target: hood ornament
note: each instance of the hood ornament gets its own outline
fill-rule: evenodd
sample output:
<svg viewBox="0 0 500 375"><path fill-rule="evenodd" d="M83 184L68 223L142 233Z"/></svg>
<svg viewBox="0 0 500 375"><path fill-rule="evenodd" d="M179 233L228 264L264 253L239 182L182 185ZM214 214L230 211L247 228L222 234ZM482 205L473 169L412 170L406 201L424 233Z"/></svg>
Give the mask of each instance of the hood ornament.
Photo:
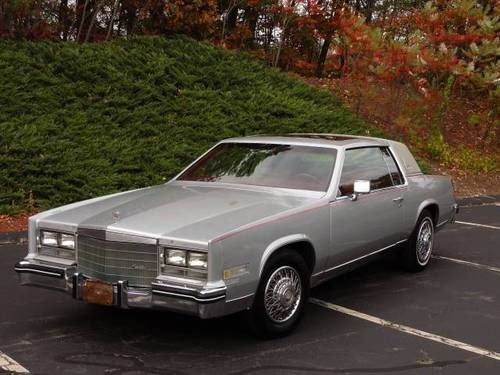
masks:
<svg viewBox="0 0 500 375"><path fill-rule="evenodd" d="M112 214L113 219L115 223L120 219L120 212L118 211L114 211Z"/></svg>

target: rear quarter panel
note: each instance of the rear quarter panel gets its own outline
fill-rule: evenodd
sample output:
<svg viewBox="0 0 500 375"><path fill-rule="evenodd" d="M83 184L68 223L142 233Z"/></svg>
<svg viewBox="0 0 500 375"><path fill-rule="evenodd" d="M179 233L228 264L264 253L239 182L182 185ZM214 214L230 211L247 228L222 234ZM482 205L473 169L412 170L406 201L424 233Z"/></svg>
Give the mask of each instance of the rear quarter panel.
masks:
<svg viewBox="0 0 500 375"><path fill-rule="evenodd" d="M429 205L434 204L438 205L438 216L437 225L445 223L449 221L453 218L454 212L453 205L456 203L452 184L450 178L445 176L429 175L416 175L408 178L408 191L406 201L409 208L408 213L410 220L409 234L413 229L422 211Z"/></svg>
<svg viewBox="0 0 500 375"><path fill-rule="evenodd" d="M445 223L452 219L454 214L453 206L456 202L455 201L453 186L450 178L445 176L431 175L424 175L407 146L402 143L393 141L389 141L391 148L395 154L399 165L403 171L407 180L408 188L405 197L406 218L405 222L407 235L411 234L423 209L432 204L438 205L438 214L437 225Z"/></svg>

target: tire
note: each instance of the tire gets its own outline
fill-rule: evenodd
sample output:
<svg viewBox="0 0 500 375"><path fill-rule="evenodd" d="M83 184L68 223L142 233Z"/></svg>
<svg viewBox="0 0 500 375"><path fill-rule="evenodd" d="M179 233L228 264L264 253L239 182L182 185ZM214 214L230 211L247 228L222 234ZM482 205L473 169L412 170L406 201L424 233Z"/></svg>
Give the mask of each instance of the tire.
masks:
<svg viewBox="0 0 500 375"><path fill-rule="evenodd" d="M296 251L285 249L270 258L264 268L252 308L247 313L247 319L250 327L255 335L261 338L268 339L286 336L294 330L302 318L309 295L310 286L309 282L310 272L305 261ZM275 308L270 308L273 303Z"/></svg>
<svg viewBox="0 0 500 375"><path fill-rule="evenodd" d="M424 270L429 264L432 254L433 249L435 232L434 229L434 223L431 212L425 208L419 218L416 226L406 245L403 248L403 265L406 270L412 272L418 272Z"/></svg>

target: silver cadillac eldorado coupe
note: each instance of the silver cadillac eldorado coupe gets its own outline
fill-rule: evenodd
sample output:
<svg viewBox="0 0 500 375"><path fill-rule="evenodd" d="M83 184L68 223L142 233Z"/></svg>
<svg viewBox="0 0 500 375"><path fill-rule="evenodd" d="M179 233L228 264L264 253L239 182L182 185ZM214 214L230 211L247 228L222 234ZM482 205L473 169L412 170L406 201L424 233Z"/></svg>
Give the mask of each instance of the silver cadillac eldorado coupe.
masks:
<svg viewBox="0 0 500 375"><path fill-rule="evenodd" d="M37 214L29 219L29 253L14 267L22 284L47 287L67 292L74 298L90 303L129 308L162 308L207 319L244 310L252 329L261 336L272 337L287 334L299 323L311 288L392 248L399 251L405 268L415 271L423 270L430 261L436 231L454 219L458 210L451 181L448 177L424 175L406 146L397 142L376 138L321 134L293 134L283 137L260 136L228 139L217 144L166 184L110 195L68 205Z"/></svg>

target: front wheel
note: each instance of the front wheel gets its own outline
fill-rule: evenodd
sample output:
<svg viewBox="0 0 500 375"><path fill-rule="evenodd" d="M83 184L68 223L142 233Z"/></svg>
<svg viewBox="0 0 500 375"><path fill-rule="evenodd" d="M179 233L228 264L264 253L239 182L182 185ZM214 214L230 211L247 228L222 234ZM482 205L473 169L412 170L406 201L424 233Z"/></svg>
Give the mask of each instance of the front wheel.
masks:
<svg viewBox="0 0 500 375"><path fill-rule="evenodd" d="M296 327L302 317L309 294L309 270L303 258L293 250L285 250L272 257L265 266L254 302L253 306L248 313L248 317L251 328L257 336L265 338L273 338L287 335Z"/></svg>
<svg viewBox="0 0 500 375"><path fill-rule="evenodd" d="M434 242L434 237L435 233L434 228L434 224L430 210L424 210L420 216L416 226L408 242L404 247L403 260L405 268L410 271L420 271L426 268L431 258Z"/></svg>

